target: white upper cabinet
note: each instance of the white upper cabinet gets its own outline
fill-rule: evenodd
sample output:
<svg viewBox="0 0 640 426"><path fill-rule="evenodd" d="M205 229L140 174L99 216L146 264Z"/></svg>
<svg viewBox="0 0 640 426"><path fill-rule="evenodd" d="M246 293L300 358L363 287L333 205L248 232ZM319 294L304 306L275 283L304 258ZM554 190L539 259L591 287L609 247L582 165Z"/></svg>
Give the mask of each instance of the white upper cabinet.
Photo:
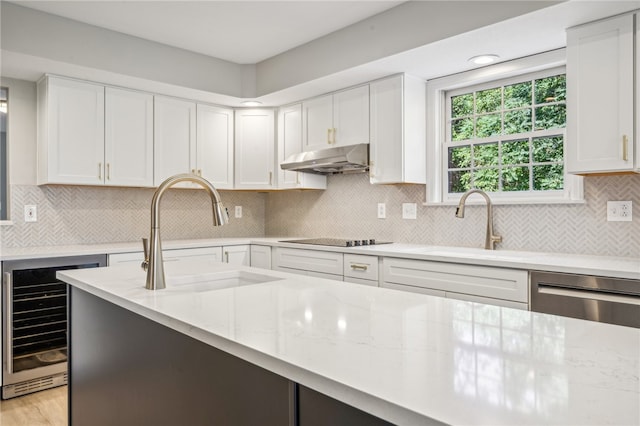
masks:
<svg viewBox="0 0 640 426"><path fill-rule="evenodd" d="M233 155L233 110L214 106L197 104L197 132L196 173L208 180L218 189L233 189L233 176L234 172Z"/></svg>
<svg viewBox="0 0 640 426"><path fill-rule="evenodd" d="M104 175L105 183L111 185L149 187L153 186L153 95L146 93L107 87L105 93L105 168Z"/></svg>
<svg viewBox="0 0 640 426"><path fill-rule="evenodd" d="M155 145L154 158L154 184L157 186L170 176L183 173L196 173L196 103L187 101L155 95L154 102L155 107L154 124Z"/></svg>
<svg viewBox="0 0 640 426"><path fill-rule="evenodd" d="M291 155L299 153L303 151L302 133L302 104L291 105L280 109L278 115L278 164L281 163ZM326 189L326 176L292 171L285 171L278 167L278 188L283 189L298 188L303 189Z"/></svg>
<svg viewBox="0 0 640 426"><path fill-rule="evenodd" d="M274 111L270 109L248 109L235 111L235 189L275 189L276 185L274 172L275 164L275 137L274 133L275 119Z"/></svg>
<svg viewBox="0 0 640 426"><path fill-rule="evenodd" d="M370 109L371 113L370 126L370 183L377 184L408 183L424 184L426 180L426 155L425 151L426 139L426 86L423 80L407 75L397 75L370 83Z"/></svg>
<svg viewBox="0 0 640 426"><path fill-rule="evenodd" d="M568 172L581 174L637 171L639 164L634 161L635 150L634 131L634 15L625 15L569 29L567 33L567 126L566 163Z"/></svg>
<svg viewBox="0 0 640 426"><path fill-rule="evenodd" d="M302 105L303 111L303 145L304 151L364 143L369 143L369 86L365 85L332 94L304 101Z"/></svg>
<svg viewBox="0 0 640 426"><path fill-rule="evenodd" d="M87 82L48 76L42 79L38 84L38 183L132 186L153 186L153 97L146 93L109 87Z"/></svg>
<svg viewBox="0 0 640 426"><path fill-rule="evenodd" d="M53 77L46 77L38 82L38 184L75 184L104 185L105 162L104 157L104 86L84 82Z"/></svg>

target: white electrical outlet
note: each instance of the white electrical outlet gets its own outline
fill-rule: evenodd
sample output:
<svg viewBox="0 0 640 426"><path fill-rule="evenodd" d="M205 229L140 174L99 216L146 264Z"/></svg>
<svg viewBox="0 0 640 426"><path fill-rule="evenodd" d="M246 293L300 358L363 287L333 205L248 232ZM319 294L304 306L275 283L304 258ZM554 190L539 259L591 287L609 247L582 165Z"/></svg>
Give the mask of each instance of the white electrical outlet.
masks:
<svg viewBox="0 0 640 426"><path fill-rule="evenodd" d="M25 205L24 208L24 218L25 222L36 222L37 220L37 209L36 205Z"/></svg>
<svg viewBox="0 0 640 426"><path fill-rule="evenodd" d="M242 218L243 213L242 212L242 206L235 206L235 218Z"/></svg>
<svg viewBox="0 0 640 426"><path fill-rule="evenodd" d="M607 221L632 221L632 201L607 201Z"/></svg>
<svg viewBox="0 0 640 426"><path fill-rule="evenodd" d="M385 203L378 203L377 206L377 218L382 219L386 218L386 207Z"/></svg>
<svg viewBox="0 0 640 426"><path fill-rule="evenodd" d="M417 217L417 207L416 203L403 203L402 206L402 215L403 219L416 219Z"/></svg>

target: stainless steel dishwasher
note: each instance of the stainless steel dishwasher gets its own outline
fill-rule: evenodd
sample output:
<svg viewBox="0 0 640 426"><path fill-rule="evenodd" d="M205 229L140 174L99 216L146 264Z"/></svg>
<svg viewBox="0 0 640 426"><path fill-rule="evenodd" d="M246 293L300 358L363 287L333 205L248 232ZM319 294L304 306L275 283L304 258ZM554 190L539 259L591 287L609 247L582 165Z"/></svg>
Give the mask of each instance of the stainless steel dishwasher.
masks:
<svg viewBox="0 0 640 426"><path fill-rule="evenodd" d="M89 255L84 256L15 260L2 262L3 281L2 302L2 329L3 339L2 362L2 400L57 386L67 384L67 285L56 278L56 272L60 270L87 268L106 266L106 255Z"/></svg>
<svg viewBox="0 0 640 426"><path fill-rule="evenodd" d="M640 280L569 274L531 271L531 311L545 313L639 328L640 328Z"/></svg>

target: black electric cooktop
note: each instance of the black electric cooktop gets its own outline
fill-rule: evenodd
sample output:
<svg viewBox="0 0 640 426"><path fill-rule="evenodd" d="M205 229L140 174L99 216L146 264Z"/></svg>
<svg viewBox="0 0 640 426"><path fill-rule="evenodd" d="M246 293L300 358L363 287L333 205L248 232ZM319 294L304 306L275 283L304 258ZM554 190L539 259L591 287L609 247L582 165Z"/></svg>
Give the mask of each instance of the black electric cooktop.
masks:
<svg viewBox="0 0 640 426"><path fill-rule="evenodd" d="M374 239L349 239L327 238L309 238L311 239L289 240L282 240L279 242L295 243L315 245L320 245L340 247L352 247L374 245L385 244L389 244L392 242L384 242L378 241Z"/></svg>

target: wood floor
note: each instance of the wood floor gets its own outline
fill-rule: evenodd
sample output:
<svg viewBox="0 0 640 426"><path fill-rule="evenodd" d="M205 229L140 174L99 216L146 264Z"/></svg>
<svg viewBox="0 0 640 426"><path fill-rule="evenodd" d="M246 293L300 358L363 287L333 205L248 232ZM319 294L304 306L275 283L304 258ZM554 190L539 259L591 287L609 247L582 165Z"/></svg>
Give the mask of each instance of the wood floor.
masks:
<svg viewBox="0 0 640 426"><path fill-rule="evenodd" d="M61 386L56 388L50 389L19 397L0 401L0 426L39 426L44 425L59 426L63 426L67 425L67 386Z"/></svg>

